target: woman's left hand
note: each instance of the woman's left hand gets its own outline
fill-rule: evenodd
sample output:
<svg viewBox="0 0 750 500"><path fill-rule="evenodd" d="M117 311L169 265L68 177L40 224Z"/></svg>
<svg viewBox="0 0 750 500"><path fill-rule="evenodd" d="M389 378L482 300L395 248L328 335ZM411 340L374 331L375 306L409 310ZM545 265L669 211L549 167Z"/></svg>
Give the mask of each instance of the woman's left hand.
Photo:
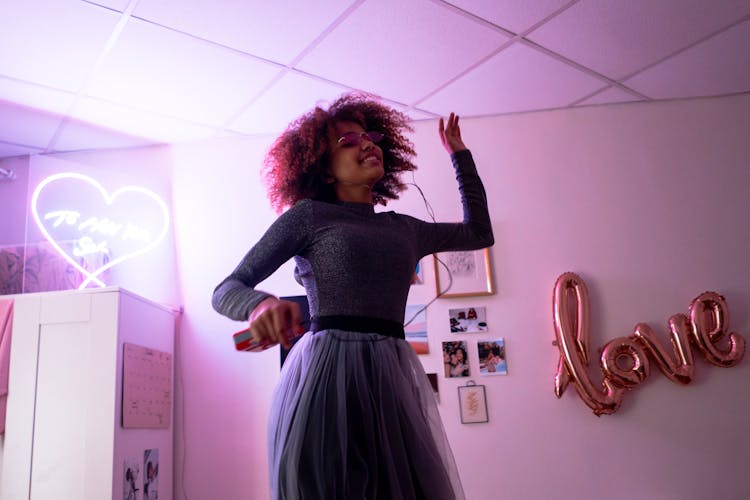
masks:
<svg viewBox="0 0 750 500"><path fill-rule="evenodd" d="M459 125L459 116L451 112L446 125L442 117L439 120L439 135L444 148L451 154L467 149L461 138L461 133Z"/></svg>

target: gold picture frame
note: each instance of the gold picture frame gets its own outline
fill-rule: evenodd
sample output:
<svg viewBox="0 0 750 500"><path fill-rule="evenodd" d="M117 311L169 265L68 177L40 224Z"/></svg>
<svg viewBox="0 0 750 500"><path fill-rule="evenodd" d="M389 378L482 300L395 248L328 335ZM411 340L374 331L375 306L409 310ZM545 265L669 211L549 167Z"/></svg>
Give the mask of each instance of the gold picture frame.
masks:
<svg viewBox="0 0 750 500"><path fill-rule="evenodd" d="M480 250L443 252L433 255L436 289L436 293L442 298L471 297L493 295L494 293L489 247Z"/></svg>
<svg viewBox="0 0 750 500"><path fill-rule="evenodd" d="M486 399L485 385L478 385L472 380L465 385L458 387L459 403L460 416L462 424L481 423L489 422L489 416Z"/></svg>

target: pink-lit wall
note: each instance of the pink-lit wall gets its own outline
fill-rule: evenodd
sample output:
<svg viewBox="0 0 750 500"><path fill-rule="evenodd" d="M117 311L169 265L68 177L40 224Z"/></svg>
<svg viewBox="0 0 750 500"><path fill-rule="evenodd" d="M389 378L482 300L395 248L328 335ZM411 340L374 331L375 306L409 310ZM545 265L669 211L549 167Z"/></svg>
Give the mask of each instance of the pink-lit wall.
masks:
<svg viewBox="0 0 750 500"><path fill-rule="evenodd" d="M27 203L27 189L29 161L28 157L14 157L0 160L0 168L14 172L15 176L14 180L0 180L0 247L7 246L18 246L23 245L25 236L26 209Z"/></svg>
<svg viewBox="0 0 750 500"><path fill-rule="evenodd" d="M750 393L744 388L750 374L750 359L731 369L716 368L697 357L695 383L684 388L669 381L653 364L650 379L626 395L620 412L597 419L571 387L560 401L553 396L553 378L559 353L552 342L551 288L560 273L574 270L587 281L592 299L592 352L612 338L631 334L636 322L649 322L667 343L666 319L678 312L686 313L689 302L704 290L714 290L726 296L731 314L730 326L750 337L750 226L746 221L750 210L750 143L750 96L731 98L612 106L465 121L462 132L475 153L488 189L497 243L492 251L498 295L476 303L487 306L491 334L506 338L509 375L504 378L477 378L486 386L492 422L468 427L458 423L454 380L441 380L441 391L447 393L443 413L469 499L514 498L706 499L750 497L750 481L743 470L750 461L750 438L747 434ZM418 177L441 220L459 216L439 148L430 143L433 124L418 127L416 136L422 169ZM429 317L430 326L443 326L447 306L442 300ZM414 195L404 199L405 205L419 211L421 200ZM432 356L425 364L437 369L439 362ZM597 383L602 379L597 371L591 371ZM476 368L476 350L469 354Z"/></svg>
<svg viewBox="0 0 750 500"><path fill-rule="evenodd" d="M750 496L748 419L750 360L724 370L696 358L695 383L686 387L674 385L655 368L646 382L626 396L618 414L596 418L571 387L561 400L555 399L553 378L559 354L552 344L551 293L556 277L566 271L577 271L587 282L591 293L593 350L616 336L629 335L637 322L649 322L666 342L666 319L686 309L691 300L706 289L723 293L729 303L732 327L750 337L750 227L745 219L750 212L750 141L750 95L729 98L622 105L536 113L463 121L463 136L474 153L488 192L497 242L491 253L497 294L489 298L440 300L428 309L431 354L422 357L427 370L441 373L440 341L452 339L447 327L447 308L471 305L487 306L490 338L505 337L509 374L504 377L471 377L486 386L491 422L464 426L459 421L456 388L464 381L440 378L441 410L469 498L662 499L743 498ZM186 491L191 498L266 498L266 420L270 394L278 373L278 351L255 354L233 352L230 334L241 326L215 314L209 305L212 288L228 273L274 218L258 181L258 167L271 138L217 141L173 148L175 206L183 301L186 307L179 347L180 384L177 396L177 492ZM420 168L416 176L441 221L461 217L451 168L431 122L418 124L414 136ZM263 288L281 295L301 293L289 266L263 284ZM412 188L392 209L427 218L423 202ZM418 303L431 295L433 280L428 272L427 283L412 295ZM473 375L478 373L476 336L468 335Z"/></svg>

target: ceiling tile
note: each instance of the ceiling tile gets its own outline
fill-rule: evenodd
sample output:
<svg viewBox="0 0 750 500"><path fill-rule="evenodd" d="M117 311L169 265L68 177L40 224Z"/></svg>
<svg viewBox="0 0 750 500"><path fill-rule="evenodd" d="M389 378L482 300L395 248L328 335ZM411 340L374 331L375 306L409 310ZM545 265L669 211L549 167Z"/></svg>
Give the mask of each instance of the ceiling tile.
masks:
<svg viewBox="0 0 750 500"><path fill-rule="evenodd" d="M76 120L91 124L106 123L109 128L115 131L133 136L144 138L156 142L178 142L205 139L214 135L213 129L156 114L129 108L123 106L94 99L86 98L78 102L73 112L73 116ZM61 139L65 139L64 135Z"/></svg>
<svg viewBox="0 0 750 500"><path fill-rule="evenodd" d="M602 81L527 46L520 44L514 44L468 74L452 83L423 102L419 103L419 107L445 115L452 111L457 112L462 115L486 115L563 107L580 98L591 93L602 86Z"/></svg>
<svg viewBox="0 0 750 500"><path fill-rule="evenodd" d="M701 0L582 0L530 34L528 38L545 47L613 79L621 79L705 36L728 25L750 13L750 3L746 0L723 0L718 2Z"/></svg>
<svg viewBox="0 0 750 500"><path fill-rule="evenodd" d="M88 89L89 95L134 107L210 125L221 125L256 94L279 72L279 68L259 61L241 53L143 22L131 20L95 76Z"/></svg>
<svg viewBox="0 0 750 500"><path fill-rule="evenodd" d="M93 124L71 120L66 123L53 146L54 152L62 152L99 149L126 148L143 146L154 144L155 141L125 134L117 131L111 130Z"/></svg>
<svg viewBox="0 0 750 500"><path fill-rule="evenodd" d="M400 111L405 114L413 121L433 120L439 117L437 114L414 108L396 105L390 105L394 108Z"/></svg>
<svg viewBox="0 0 750 500"><path fill-rule="evenodd" d="M22 1L3 1L0 5L0 76L10 76L14 78L73 92L78 90L93 66L119 18L118 14L80 1L68 0L26 0Z"/></svg>
<svg viewBox="0 0 750 500"><path fill-rule="evenodd" d="M60 115L43 112L33 108L21 106L0 100L0 115L2 119L0 123L0 137L4 141L14 144L44 149L52 138L62 119Z"/></svg>
<svg viewBox="0 0 750 500"><path fill-rule="evenodd" d="M307 72L401 102L409 104L459 74L503 44L507 40L506 36L449 9L427 0L371 0L363 4L355 11L301 61L298 67Z"/></svg>
<svg viewBox="0 0 750 500"><path fill-rule="evenodd" d="M34 154L43 152L43 148L34 148L21 146L0 141L0 158L7 158L17 156L22 156Z"/></svg>
<svg viewBox="0 0 750 500"><path fill-rule="evenodd" d="M350 6L351 0L272 1L262 0L223 0L208 2L204 0L141 0L134 12L136 16L267 59L285 64L290 62L339 16Z"/></svg>
<svg viewBox="0 0 750 500"><path fill-rule="evenodd" d="M11 102L25 107L38 109L38 111L62 115L65 114L70 107L75 98L75 94L68 92L61 91L38 85L0 77L0 100Z"/></svg>
<svg viewBox="0 0 750 500"><path fill-rule="evenodd" d="M319 101L332 101L349 89L331 84L296 73L288 72L268 91L264 94L227 127L231 129L248 134L281 133L291 121L301 115L313 109Z"/></svg>
<svg viewBox="0 0 750 500"><path fill-rule="evenodd" d="M566 4L570 3L570 0L526 0L522 1L514 0L449 0L450 3L464 10L489 21L498 26L515 33L520 34L559 9Z"/></svg>
<svg viewBox="0 0 750 500"><path fill-rule="evenodd" d="M652 97L660 99L705 96L746 92L750 92L750 25L750 21L746 21L659 64L628 80L626 84L630 87Z"/></svg>
<svg viewBox="0 0 750 500"><path fill-rule="evenodd" d="M589 98L578 103L578 105L592 105L616 103L640 101L642 99L627 91L615 86L611 86Z"/></svg>
<svg viewBox="0 0 750 500"><path fill-rule="evenodd" d="M125 10L130 2L130 0L82 0L89 3L99 5L122 12Z"/></svg>

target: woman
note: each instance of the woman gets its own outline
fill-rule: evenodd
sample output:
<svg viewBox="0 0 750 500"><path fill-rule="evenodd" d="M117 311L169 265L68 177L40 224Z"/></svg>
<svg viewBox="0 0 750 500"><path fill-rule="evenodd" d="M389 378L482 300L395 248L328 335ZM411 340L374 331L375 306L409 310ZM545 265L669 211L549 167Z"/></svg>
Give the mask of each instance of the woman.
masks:
<svg viewBox="0 0 750 500"><path fill-rule="evenodd" d="M464 377L469 376L469 367L467 363L467 359L466 352L463 347L459 347L454 350L455 358L455 363L452 363L451 374L452 377Z"/></svg>
<svg viewBox="0 0 750 500"><path fill-rule="evenodd" d="M271 404L269 438L269 462L272 497L284 499L446 499L465 498L430 385L417 357L404 338L403 325L407 295L416 264L422 256L441 251L478 249L494 243L485 194L471 156L462 141L457 115L439 121L439 137L451 156L457 175L464 211L464 223L429 223L391 212L375 213L374 206L396 198L403 187L398 174L415 169L413 146L403 134L410 129L407 117L365 95L348 93L325 110L319 107L292 123L276 141L264 161L270 200L277 210L289 207L213 293L215 310L236 320L248 320L254 340L290 346L290 339L301 332L299 306L253 288L286 261L295 258L295 276L306 288L312 319L310 330L298 341L286 360Z"/></svg>

